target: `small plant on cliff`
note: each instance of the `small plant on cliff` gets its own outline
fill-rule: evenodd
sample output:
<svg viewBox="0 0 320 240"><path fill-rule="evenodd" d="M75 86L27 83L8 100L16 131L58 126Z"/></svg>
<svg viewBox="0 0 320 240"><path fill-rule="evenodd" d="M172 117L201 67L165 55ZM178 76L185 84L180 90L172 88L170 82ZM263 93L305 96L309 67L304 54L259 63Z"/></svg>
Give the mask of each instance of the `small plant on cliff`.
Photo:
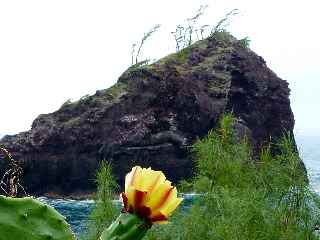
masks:
<svg viewBox="0 0 320 240"><path fill-rule="evenodd" d="M139 62L139 56L143 47L145 43L155 32L159 30L160 26L161 25L157 24L148 31L146 33L145 32L139 44L135 43L132 46L132 50L131 54L132 58L132 62L131 63L132 65L140 63Z"/></svg>
<svg viewBox="0 0 320 240"><path fill-rule="evenodd" d="M226 29L229 25L232 18L240 13L238 9L234 9L229 12L220 20L219 20L217 24L213 25L206 24L202 25L198 24L199 20L204 14L205 11L208 7L208 5L201 5L197 11L195 16L187 19L184 24L178 24L174 32L172 32L176 45L176 53L183 49L188 47L194 43L195 41L202 40L207 37L214 37L220 40L224 40L229 38L229 32L226 31ZM211 32L210 28L211 26Z"/></svg>
<svg viewBox="0 0 320 240"><path fill-rule="evenodd" d="M210 35L211 37L214 36L215 33L220 32L226 31L226 29L230 24L230 22L231 18L239 14L239 9L234 9L230 11L215 25L214 25L211 31Z"/></svg>
<svg viewBox="0 0 320 240"><path fill-rule="evenodd" d="M178 24L174 32L171 32L175 40L176 44L176 50L177 52L184 48L188 47L196 41L204 38L205 34L204 33L206 29L209 25L207 25L197 26L199 20L202 15L204 14L205 10L208 6L209 5L201 5L194 16L190 18L188 18L185 22L185 24Z"/></svg>
<svg viewBox="0 0 320 240"><path fill-rule="evenodd" d="M62 108L68 106L72 104L72 100L70 99L67 100L67 101L62 104L60 108Z"/></svg>
<svg viewBox="0 0 320 240"><path fill-rule="evenodd" d="M227 30L228 25L229 26L231 19L235 16L239 14L239 10L237 9L233 9L224 16L217 24L213 26L210 34L209 37L214 38L220 41L227 41L229 38L230 40L230 34Z"/></svg>
<svg viewBox="0 0 320 240"><path fill-rule="evenodd" d="M83 96L79 99L79 102L84 102L89 99L90 99L91 95L90 97L90 94L87 94Z"/></svg>
<svg viewBox="0 0 320 240"><path fill-rule="evenodd" d="M244 48L248 48L250 44L251 39L250 41L249 37L245 37L245 38L239 40L239 42L240 46Z"/></svg>

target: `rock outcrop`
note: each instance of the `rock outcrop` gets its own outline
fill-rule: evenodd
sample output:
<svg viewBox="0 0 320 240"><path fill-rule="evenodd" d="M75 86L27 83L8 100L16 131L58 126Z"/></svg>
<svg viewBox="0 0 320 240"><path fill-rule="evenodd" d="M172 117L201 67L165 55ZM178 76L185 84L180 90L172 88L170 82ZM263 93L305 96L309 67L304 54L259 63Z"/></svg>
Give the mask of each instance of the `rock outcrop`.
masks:
<svg viewBox="0 0 320 240"><path fill-rule="evenodd" d="M288 83L280 78L267 67L264 60L249 49L244 47L239 41L230 36L226 39L211 38L200 41L177 53L169 55L155 63L148 65L131 67L120 77L115 85L108 89L97 91L95 95L85 97L74 103L67 103L54 113L40 115L33 123L31 130L12 136L5 136L0 143L8 148L16 159L22 161L24 169L24 184L29 192L40 193L51 191L68 193L93 189L95 172L101 158L112 162L115 175L120 179L136 164L153 167L164 171L170 179L177 181L192 174L192 162L190 152L190 146L194 140L207 134L208 130L214 128L224 112L233 112L237 119L236 129L239 134L248 134L256 151L269 140L278 138L285 130L292 131L294 126L294 118L290 107ZM1 168L3 173L4 167L2 163Z"/></svg>

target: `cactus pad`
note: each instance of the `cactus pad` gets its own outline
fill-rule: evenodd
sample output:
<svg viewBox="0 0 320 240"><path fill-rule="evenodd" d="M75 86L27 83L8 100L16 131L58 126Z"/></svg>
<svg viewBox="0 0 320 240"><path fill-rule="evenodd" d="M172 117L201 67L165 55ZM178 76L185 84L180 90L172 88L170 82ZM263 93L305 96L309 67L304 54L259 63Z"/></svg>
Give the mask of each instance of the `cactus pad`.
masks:
<svg viewBox="0 0 320 240"><path fill-rule="evenodd" d="M104 230L100 238L100 240L139 240L143 238L147 231L151 226L143 220L136 215L128 213L121 213L119 217L110 225L108 229Z"/></svg>
<svg viewBox="0 0 320 240"><path fill-rule="evenodd" d="M21 198L13 198L0 196L0 240L74 240L75 238L69 226L66 222L64 217L51 207L31 197Z"/></svg>

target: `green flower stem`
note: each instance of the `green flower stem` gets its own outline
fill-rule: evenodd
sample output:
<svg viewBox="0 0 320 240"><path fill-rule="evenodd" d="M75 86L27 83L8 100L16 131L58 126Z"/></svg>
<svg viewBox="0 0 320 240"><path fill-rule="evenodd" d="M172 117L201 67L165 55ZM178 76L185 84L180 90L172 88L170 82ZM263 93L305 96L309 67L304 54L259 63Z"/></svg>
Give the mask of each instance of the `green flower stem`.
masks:
<svg viewBox="0 0 320 240"><path fill-rule="evenodd" d="M100 240L139 240L143 238L150 227L150 224L149 224L145 221L136 215L135 214L125 213L121 213L117 219L106 229L103 232L100 238Z"/></svg>

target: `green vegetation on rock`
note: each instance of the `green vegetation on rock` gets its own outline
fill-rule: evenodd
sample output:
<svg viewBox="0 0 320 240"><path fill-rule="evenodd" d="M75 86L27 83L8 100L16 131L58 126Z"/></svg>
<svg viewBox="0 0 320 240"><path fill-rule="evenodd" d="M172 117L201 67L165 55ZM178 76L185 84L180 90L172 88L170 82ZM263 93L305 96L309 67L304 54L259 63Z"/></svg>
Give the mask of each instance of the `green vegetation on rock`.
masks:
<svg viewBox="0 0 320 240"><path fill-rule="evenodd" d="M119 82L115 84L109 88L105 90L105 93L109 95L113 98L116 98L120 93L125 91L126 87L126 84L122 83L119 83Z"/></svg>
<svg viewBox="0 0 320 240"><path fill-rule="evenodd" d="M239 42L240 46L244 48L248 48L250 44L250 42L251 40L247 37L244 38L239 40Z"/></svg>

